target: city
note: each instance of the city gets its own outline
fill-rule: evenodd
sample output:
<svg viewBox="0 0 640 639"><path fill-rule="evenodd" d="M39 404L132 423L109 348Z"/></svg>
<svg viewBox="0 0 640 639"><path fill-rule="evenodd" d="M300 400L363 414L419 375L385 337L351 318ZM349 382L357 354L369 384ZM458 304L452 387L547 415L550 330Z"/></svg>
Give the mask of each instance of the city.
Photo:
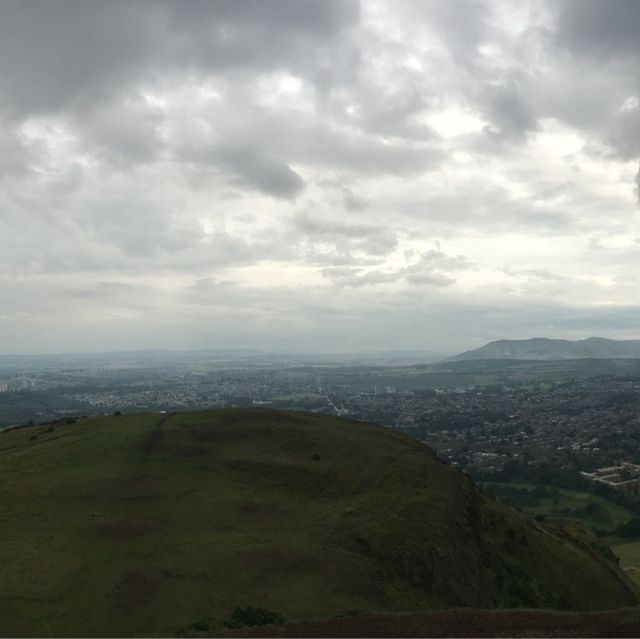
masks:
<svg viewBox="0 0 640 639"><path fill-rule="evenodd" d="M177 354L86 356L79 361L19 364L0 361L0 425L5 428L30 422L39 423L69 417L120 412L168 411L257 406L325 413L376 423L405 432L433 447L442 458L469 472L499 473L515 465L554 465L585 472L622 463L640 463L640 371L637 360L499 363L495 362L420 362L416 356L385 363L384 358L372 364L353 358L331 358L326 356L255 354Z"/></svg>

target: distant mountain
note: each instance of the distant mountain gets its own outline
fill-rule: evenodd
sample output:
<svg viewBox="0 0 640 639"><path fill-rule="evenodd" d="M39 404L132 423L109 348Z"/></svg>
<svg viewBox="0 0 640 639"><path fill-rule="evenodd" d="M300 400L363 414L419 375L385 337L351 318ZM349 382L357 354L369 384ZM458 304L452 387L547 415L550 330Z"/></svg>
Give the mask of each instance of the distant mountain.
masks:
<svg viewBox="0 0 640 639"><path fill-rule="evenodd" d="M640 358L640 340L614 340L594 337L575 341L559 339L537 338L518 340L505 340L493 341L479 348L461 353L451 358L453 361L487 359L542 360L557 360L595 358L601 359L620 358Z"/></svg>

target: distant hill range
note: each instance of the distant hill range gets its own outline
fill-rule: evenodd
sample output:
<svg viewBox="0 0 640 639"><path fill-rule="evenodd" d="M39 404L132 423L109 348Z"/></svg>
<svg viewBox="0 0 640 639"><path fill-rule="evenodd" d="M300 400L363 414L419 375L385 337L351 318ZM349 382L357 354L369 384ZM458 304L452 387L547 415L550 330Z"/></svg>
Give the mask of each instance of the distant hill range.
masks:
<svg viewBox="0 0 640 639"><path fill-rule="evenodd" d="M600 359L623 358L640 358L640 340L614 340L594 337L575 341L559 339L537 338L518 340L500 340L491 342L479 348L461 353L449 359L454 361L471 360L559 360L594 358Z"/></svg>

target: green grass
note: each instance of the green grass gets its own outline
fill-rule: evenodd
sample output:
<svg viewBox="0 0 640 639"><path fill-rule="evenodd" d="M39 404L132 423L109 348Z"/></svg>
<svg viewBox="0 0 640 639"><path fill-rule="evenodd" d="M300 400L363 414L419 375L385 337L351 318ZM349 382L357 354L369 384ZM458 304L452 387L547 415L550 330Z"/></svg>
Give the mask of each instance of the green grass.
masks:
<svg viewBox="0 0 640 639"><path fill-rule="evenodd" d="M640 541L634 541L615 544L611 546L612 551L619 557L621 566L639 586L640 584Z"/></svg>
<svg viewBox="0 0 640 639"><path fill-rule="evenodd" d="M636 603L636 593L594 538L584 531L546 527L521 516L479 492L464 475L440 462L422 444L391 430L327 416L253 409L163 415L151 414L87 419L46 432L44 427L0 432L0 636L89 636L174 635L194 624L205 624L218 633L236 608L261 607L292 621L329 618L355 611L408 612L457 606L534 606L605 609Z"/></svg>
<svg viewBox="0 0 640 639"><path fill-rule="evenodd" d="M532 516L541 515L548 517L567 517L566 510L572 513L569 517L574 519L596 531L612 531L638 515L606 499L586 492L559 488L552 486L542 485L555 493L554 497L537 499L537 505L518 504L522 511ZM620 565L635 583L640 584L640 542L621 542L620 538L610 534L603 541L609 544L611 549L620 560ZM482 484L486 490L500 498L501 489L505 487L527 490L530 494L540 485L523 482L486 482ZM587 507L591 504L598 506L592 514L587 514ZM504 501L511 506L518 505L517 499Z"/></svg>
<svg viewBox="0 0 640 639"><path fill-rule="evenodd" d="M506 499L505 503L513 507L519 506L522 511L532 516L541 515L548 517L566 517L576 519L585 525L597 531L613 531L619 526L637 516L633 512L606 499L586 492L554 487L545 485L544 487L555 492L554 497L540 498L534 506L521 502L516 499ZM483 485L487 491L501 498L501 487L509 487L527 490L530 494L540 485L523 482L485 482Z"/></svg>

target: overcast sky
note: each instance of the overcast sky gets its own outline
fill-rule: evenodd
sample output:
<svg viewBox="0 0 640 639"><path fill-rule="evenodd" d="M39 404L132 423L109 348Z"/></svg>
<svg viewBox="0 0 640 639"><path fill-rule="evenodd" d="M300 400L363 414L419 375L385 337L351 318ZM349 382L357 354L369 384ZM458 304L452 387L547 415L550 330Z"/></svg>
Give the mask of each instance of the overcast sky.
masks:
<svg viewBox="0 0 640 639"><path fill-rule="evenodd" d="M458 351L501 337L640 337L640 37L640 2L634 0L519 1L289 0L162 1L0 0L0 353L244 347L338 351L397 349Z"/></svg>

